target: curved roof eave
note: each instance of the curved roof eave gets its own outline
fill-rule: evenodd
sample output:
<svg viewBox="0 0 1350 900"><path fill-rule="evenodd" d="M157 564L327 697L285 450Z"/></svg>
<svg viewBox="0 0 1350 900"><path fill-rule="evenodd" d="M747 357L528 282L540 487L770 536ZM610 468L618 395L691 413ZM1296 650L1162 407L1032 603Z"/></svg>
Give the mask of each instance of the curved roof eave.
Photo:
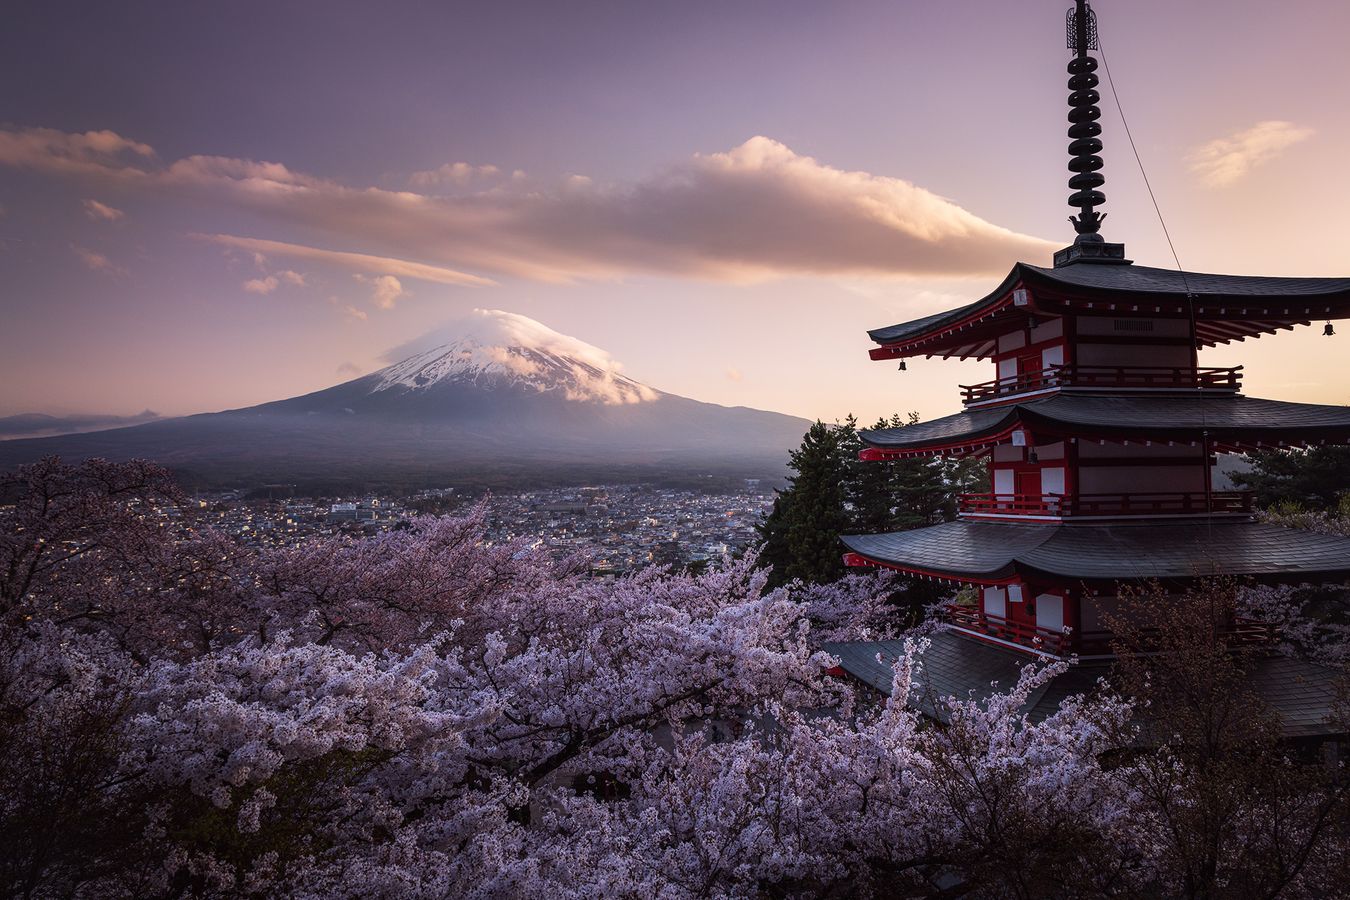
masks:
<svg viewBox="0 0 1350 900"><path fill-rule="evenodd" d="M859 430L858 437L867 446L879 449L909 449L918 450L955 443L965 443L1001 435L1022 420L1021 405L1010 405L983 410L964 411L937 419L889 429Z"/></svg>
<svg viewBox="0 0 1350 900"><path fill-rule="evenodd" d="M889 429L860 430L859 439L871 449L905 451L933 451L1002 437L1020 425L1034 431L1071 437L1100 436L1195 439L1204 432L1217 443L1296 443L1321 440L1350 443L1350 406L1295 403L1238 396L1200 398L1191 396L1156 397L1142 396L1110 396L1086 393L1062 393L1014 404L964 411L926 422Z"/></svg>
<svg viewBox="0 0 1350 900"><path fill-rule="evenodd" d="M1021 276L1033 284L1122 294L1185 297L1189 294L1206 299L1230 299L1238 302L1262 298L1325 298L1350 294L1350 278L1260 276L1212 274L1135 265L1103 265L1081 264L1052 268L1019 263L1017 268Z"/></svg>
<svg viewBox="0 0 1350 900"><path fill-rule="evenodd" d="M1021 279L1023 264L1017 262L998 287L984 297L967 305L895 325L867 331L870 339L879 344L886 345L912 338L931 330L937 330L958 322L987 308L992 308L1007 295Z"/></svg>
<svg viewBox="0 0 1350 900"><path fill-rule="evenodd" d="M1155 579L1173 581L1224 575L1288 582L1318 582L1350 577L1350 538L1299 531L1259 522L1118 523L1085 525L1002 524L957 521L912 531L840 538L851 551L877 564L964 581L1004 582L1012 575L1063 582L1103 583Z"/></svg>
<svg viewBox="0 0 1350 900"><path fill-rule="evenodd" d="M869 338L879 345L886 346L909 342L944 329L998 305L1020 281L1032 286L1062 291L1104 293L1109 296L1146 296L1180 298L1193 296L1199 301L1245 303L1260 299L1294 301L1335 300L1340 308L1302 311L1314 316L1329 315L1333 318L1350 317L1350 278L1317 278L1210 274L1134 265L1100 265L1083 263L1055 268L1017 262L997 288L982 298L964 306L868 332Z"/></svg>

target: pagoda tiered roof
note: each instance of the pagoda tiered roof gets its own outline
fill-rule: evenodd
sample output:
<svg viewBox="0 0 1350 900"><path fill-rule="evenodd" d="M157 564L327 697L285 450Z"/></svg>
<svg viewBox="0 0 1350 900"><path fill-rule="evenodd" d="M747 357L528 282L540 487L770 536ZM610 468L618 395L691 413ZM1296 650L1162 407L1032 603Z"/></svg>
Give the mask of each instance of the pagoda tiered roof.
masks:
<svg viewBox="0 0 1350 900"><path fill-rule="evenodd" d="M1109 582L1145 579L1181 580L1212 575L1255 576L1275 582L1329 581L1350 577L1350 539L1250 521L1154 521L1126 524L1049 524L976 522L959 520L920 529L883 534L843 536L840 540L858 558L850 562L877 565L954 581L989 584L1041 578L1060 583Z"/></svg>
<svg viewBox="0 0 1350 900"><path fill-rule="evenodd" d="M1009 440L1012 432L1022 428L1043 435L1111 440L1196 441L1207 438L1212 449L1296 446L1328 441L1350 443L1350 407L1297 403L1219 394L1122 396L1085 393L1063 393L1000 406L971 409L945 417L896 428L860 431L859 436L877 457L968 450Z"/></svg>
<svg viewBox="0 0 1350 900"><path fill-rule="evenodd" d="M868 332L879 346L870 352L875 360L920 355L990 357L998 335L1007 331L1010 325L1033 314L1088 314L1185 318L1195 315L1197 346L1215 345L1322 320L1350 317L1350 278L1320 278L1220 275L1141 266L1123 262L1094 261L1049 268L1018 262L999 286L983 298L965 306ZM1026 296L1014 296L1020 290L1026 290Z"/></svg>
<svg viewBox="0 0 1350 900"><path fill-rule="evenodd" d="M928 638L928 645L916 653L919 664L909 702L930 717L945 722L949 719L946 697L983 701L1014 686L1028 661L1027 654L982 642L957 632L939 631ZM1302 660L1275 655L1253 657L1247 664L1246 683L1279 717L1286 738L1325 736L1333 728L1327 723L1336 704L1339 672ZM901 640L825 644L823 650L840 660L840 669L888 696L893 690L893 663L906 649ZM1056 712L1068 697L1091 693L1112 670L1107 660L1084 660L1032 691L1021 711L1031 722L1039 722Z"/></svg>

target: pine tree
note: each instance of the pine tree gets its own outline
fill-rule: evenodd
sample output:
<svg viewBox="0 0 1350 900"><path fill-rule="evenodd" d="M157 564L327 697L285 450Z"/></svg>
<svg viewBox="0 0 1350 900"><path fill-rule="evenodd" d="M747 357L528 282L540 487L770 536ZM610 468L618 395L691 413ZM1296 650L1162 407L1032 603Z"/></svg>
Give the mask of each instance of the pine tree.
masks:
<svg viewBox="0 0 1350 900"><path fill-rule="evenodd" d="M1253 466L1252 471L1232 474L1235 484L1254 490L1258 505L1294 504L1308 509L1337 511L1342 497L1350 496L1350 447L1328 446L1306 450L1278 450L1249 454Z"/></svg>
<svg viewBox="0 0 1350 900"><path fill-rule="evenodd" d="M859 453L866 448L854 429L846 449L847 492L850 510L850 533L873 534L897 530L893 480L897 463L890 461L864 461L859 459ZM885 418L878 420L873 429L891 427Z"/></svg>
<svg viewBox="0 0 1350 900"><path fill-rule="evenodd" d="M849 522L846 508L846 468L843 448L847 440L845 426L828 426L818 420L806 434L800 447L791 453L789 466L796 474L790 478L788 487L778 493L773 509L760 530L764 543L763 560L774 567L773 583L778 584L797 578L814 583L832 583L844 574L839 536L847 529Z"/></svg>
<svg viewBox="0 0 1350 900"><path fill-rule="evenodd" d="M796 473L777 495L771 511L758 528L762 544L760 561L772 567L771 585L778 586L796 577L814 583L829 583L843 576L841 534L873 534L921 527L955 518L957 494L985 489L986 477L982 460L949 460L924 458L893 461L861 461L858 454L867 446L860 439L854 415L841 422L832 425L816 422L790 457L789 467ZM878 420L873 429L908 427L918 421L917 413Z"/></svg>

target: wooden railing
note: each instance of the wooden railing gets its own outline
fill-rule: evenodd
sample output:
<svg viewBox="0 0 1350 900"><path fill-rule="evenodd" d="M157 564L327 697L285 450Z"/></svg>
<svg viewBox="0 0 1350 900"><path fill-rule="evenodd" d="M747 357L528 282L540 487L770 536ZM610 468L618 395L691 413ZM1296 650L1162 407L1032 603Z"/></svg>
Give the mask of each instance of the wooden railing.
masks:
<svg viewBox="0 0 1350 900"><path fill-rule="evenodd" d="M1034 372L1030 372L973 385L961 385L964 403L970 404L1022 393L1058 387L1146 389L1198 389L1235 391L1240 388L1242 366L1223 368L1159 367L1123 367L1060 365Z"/></svg>
<svg viewBox="0 0 1350 900"><path fill-rule="evenodd" d="M1028 495L989 493L959 495L958 510L967 516L1038 516L1062 518L1080 516L1146 516L1200 514L1243 514L1252 512L1253 493L1246 491L1225 492L1176 492L1058 495Z"/></svg>
<svg viewBox="0 0 1350 900"><path fill-rule="evenodd" d="M1065 655L1072 652L1088 655L1100 655L1113 653L1111 645L1115 635L1108 631L1094 631L1090 632L1056 631L984 612L975 607L950 604L943 608L944 618L952 625L984 636L1012 642L1030 648L1058 655ZM1237 617L1233 623L1219 632L1219 636L1230 646L1248 646L1269 644L1276 639L1276 631L1273 625L1255 620ZM1146 645L1151 642L1150 633L1146 631L1140 635Z"/></svg>
<svg viewBox="0 0 1350 900"><path fill-rule="evenodd" d="M1061 656L1071 650L1070 634L1015 621L1004 617L986 613L974 607L947 605L944 610L947 620L953 625L991 637L1038 649Z"/></svg>

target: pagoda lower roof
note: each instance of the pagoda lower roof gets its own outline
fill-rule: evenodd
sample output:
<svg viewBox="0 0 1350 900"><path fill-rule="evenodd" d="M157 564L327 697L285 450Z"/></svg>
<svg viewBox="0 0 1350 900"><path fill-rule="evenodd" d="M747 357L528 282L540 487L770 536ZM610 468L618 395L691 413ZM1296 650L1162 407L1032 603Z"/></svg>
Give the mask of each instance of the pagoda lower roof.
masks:
<svg viewBox="0 0 1350 900"><path fill-rule="evenodd" d="M896 428L859 431L860 439L871 448L920 454L1004 442L1019 428L1048 436L1124 439L1194 441L1207 434L1212 446L1278 446L1323 442L1350 443L1350 407L1286 402L1234 395L1126 396L1068 392L1012 404L969 410L934 420Z"/></svg>
<svg viewBox="0 0 1350 900"><path fill-rule="evenodd" d="M1169 522L1154 520L1147 522L1099 524L1044 524L955 521L920 529L882 534L843 536L840 541L854 554L871 564L959 582L998 584L1021 579L1073 584L1145 580L1181 580L1212 575L1251 576L1274 582L1324 582L1350 578L1350 538L1309 532L1247 520Z"/></svg>
<svg viewBox="0 0 1350 900"><path fill-rule="evenodd" d="M1030 661L1028 654L989 644L955 631L942 630L930 635L927 646L917 653L919 665L911 691L910 704L932 718L949 721L948 697L984 701L995 693L1010 690L1018 680L1022 668ZM1251 658L1245 675L1248 686L1279 715L1285 738L1315 737L1345 732L1330 721L1337 699L1338 672L1309 662L1277 655ZM893 664L906 649L900 640L824 644L824 651L840 660L840 669L887 696L893 691ZM1035 724L1056 712L1069 697L1093 693L1111 669L1110 661L1093 660L1074 663L1067 671L1034 690L1020 712Z"/></svg>
<svg viewBox="0 0 1350 900"><path fill-rule="evenodd" d="M867 332L872 340L884 347L907 347L915 353L951 354L951 343L964 344L1015 312L1076 312L1120 315L1197 315L1199 344L1224 343L1314 319L1350 317L1350 279L1227 275L1191 272L1127 264L1079 263L1052 268L1018 263L990 294L965 306ZM1031 290L1032 305L1013 311L1012 293L1019 285ZM967 350L960 355L988 355L978 350Z"/></svg>

